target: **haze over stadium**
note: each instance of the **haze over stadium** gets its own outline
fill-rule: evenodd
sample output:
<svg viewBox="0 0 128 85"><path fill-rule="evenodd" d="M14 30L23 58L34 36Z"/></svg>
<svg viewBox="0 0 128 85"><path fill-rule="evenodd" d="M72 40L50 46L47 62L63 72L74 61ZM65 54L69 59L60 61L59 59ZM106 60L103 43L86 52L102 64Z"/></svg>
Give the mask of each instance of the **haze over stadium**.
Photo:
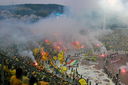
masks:
<svg viewBox="0 0 128 85"><path fill-rule="evenodd" d="M1 6L8 5L14 9L22 9L26 10L27 9L25 7L21 8L18 8L18 4L55 4L64 6L57 9L61 10L62 8L63 12L62 13L58 12L49 13L51 14L45 18L35 14L25 15L14 15L18 17L13 17L13 13L12 15L11 12L7 11L8 12L4 11L1 12L1 16L7 16L7 18L4 18L0 20L0 47L3 51L3 49L8 49L10 48L10 51L7 51L7 56L15 56L13 55L28 56L34 62L37 67L39 65L34 57L34 54L31 49L38 48L39 48L41 52L39 53L42 55L48 55L47 51L46 54L44 48L46 47L42 48L42 44L40 44L40 42L51 43L54 49L61 53L64 49L66 55L66 53L67 49L73 51L73 55L74 55L76 51L79 52L78 49L82 49L85 48L84 50L85 54L81 55L80 56L79 58L84 60L85 59L88 63L92 56L95 61L95 56L98 56L99 61L97 62L100 64L98 67L96 63L97 68L100 68L99 73L101 73L102 75L101 68L103 63L104 68L106 68L105 66L107 61L114 63L122 59L120 58L114 61L113 54L108 53L108 49L109 51L113 50L115 53L115 49L118 50L118 48L114 48L115 42L115 41L119 42L117 44L118 47L118 44L122 38L117 36L123 36L128 37L127 33L128 33L127 31L119 31L123 29L123 30L128 28L128 11L127 13L128 5L128 1L126 0L5 0L3 1L1 0L0 3ZM126 63L124 67L124 64L123 67L119 65L119 67L116 67L116 70L123 69L121 68L127 68L127 67ZM81 65L79 69L79 70L83 75L82 65L80 64ZM31 22L31 19L35 19L35 17L39 18L33 22ZM11 49L11 48L16 47L17 54L15 54L15 50ZM88 69L89 68L93 71L97 71L96 69L92 69L87 65ZM93 72L92 71L88 77L92 77ZM67 51L67 56L68 54L72 55L72 53L68 52ZM62 66L61 65L57 63L56 64L60 67ZM119 54L115 59L121 56ZM108 68L111 68L111 64L110 67L108 64ZM111 43L112 45L114 41L114 45L112 47ZM17 5L14 8L13 5ZM32 10L30 7L28 10ZM80 63L86 63L81 61ZM108 78L110 82L112 80ZM108 44L109 40L111 42ZM89 51L91 53L86 53ZM124 74L125 73L124 69L123 70ZM104 78L107 78L105 75ZM36 12L36 10L33 11ZM63 66L65 66L64 63ZM90 57L89 59L87 58Z"/></svg>

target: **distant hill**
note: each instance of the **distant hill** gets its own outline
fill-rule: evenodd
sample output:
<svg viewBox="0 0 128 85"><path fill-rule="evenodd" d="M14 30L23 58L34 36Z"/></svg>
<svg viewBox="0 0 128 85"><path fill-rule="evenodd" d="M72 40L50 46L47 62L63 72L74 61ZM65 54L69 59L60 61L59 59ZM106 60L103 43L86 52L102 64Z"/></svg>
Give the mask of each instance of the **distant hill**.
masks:
<svg viewBox="0 0 128 85"><path fill-rule="evenodd" d="M27 18L28 19L37 20L41 18L47 17L52 14L57 16L63 14L64 10L64 6L60 5L52 4L20 4L16 5L12 5L0 6L0 20L3 19L7 19L14 18L23 20Z"/></svg>

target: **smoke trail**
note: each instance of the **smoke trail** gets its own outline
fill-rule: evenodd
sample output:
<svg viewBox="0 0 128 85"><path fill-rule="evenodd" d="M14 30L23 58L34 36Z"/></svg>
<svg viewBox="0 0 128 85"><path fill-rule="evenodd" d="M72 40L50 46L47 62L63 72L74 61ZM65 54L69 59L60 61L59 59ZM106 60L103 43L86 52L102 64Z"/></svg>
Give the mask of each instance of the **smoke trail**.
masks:
<svg viewBox="0 0 128 85"><path fill-rule="evenodd" d="M36 62L34 55L33 57L33 52L29 50L25 50L27 51L23 51L19 53L21 56L25 56L30 58L30 60L31 58L33 62Z"/></svg>

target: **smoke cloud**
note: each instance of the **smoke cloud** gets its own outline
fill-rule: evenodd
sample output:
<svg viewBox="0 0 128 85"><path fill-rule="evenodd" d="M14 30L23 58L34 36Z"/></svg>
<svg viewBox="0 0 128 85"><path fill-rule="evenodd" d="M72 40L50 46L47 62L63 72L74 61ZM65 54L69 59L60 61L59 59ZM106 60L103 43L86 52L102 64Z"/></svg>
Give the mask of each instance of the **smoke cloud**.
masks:
<svg viewBox="0 0 128 85"><path fill-rule="evenodd" d="M100 44L104 45L99 41L99 38L103 37L103 36L108 34L112 32L107 26L109 21L113 16L110 12L117 9L116 6L118 7L120 11L118 11L119 13L117 16L120 15L120 12L125 10L122 2L114 0L113 1L109 0L107 0L111 2L101 2L101 0L70 0L66 1L62 0L63 1L57 0L59 1L55 0L56 1L52 3L59 3L64 5L65 7L65 12L63 15L59 16L54 16L52 15L46 18L42 19L41 18L38 22L32 23L25 23L21 20L16 19L12 19L4 20L0 21L0 46L3 48L7 48L11 47L16 44L18 51L22 53L20 54L25 54L30 53L32 57L31 51L26 52L26 50L31 50L32 48L32 46L37 46L36 42L43 39L48 38L46 39L52 40L63 41L69 48L70 46L71 45L66 43L69 43L73 41L79 41L84 44L88 47L93 49L93 44ZM104 6L105 4L105 9L108 9L106 14L104 10ZM105 17L107 18L106 23L102 23L104 22L104 18ZM121 18L117 18L120 20L124 21L124 22L128 20L124 19L126 20L122 20ZM107 29L102 29L104 25L105 25ZM113 5L108 8L108 4L109 4ZM106 49L103 46L103 51L104 49L106 53ZM103 14L107 15L109 13L109 16L103 16L105 15ZM19 2L23 2L20 0L19 0ZM115 22L111 22L111 24L113 23ZM26 55L24 56L28 56L30 55ZM102 3L102 5L99 4ZM119 6L116 5L119 4ZM113 7L114 5L115 9ZM34 61L33 57L32 58Z"/></svg>
<svg viewBox="0 0 128 85"><path fill-rule="evenodd" d="M34 55L33 57L33 52L29 50L24 51L20 52L20 55L23 56L30 57L28 58L32 59L33 62L36 62Z"/></svg>

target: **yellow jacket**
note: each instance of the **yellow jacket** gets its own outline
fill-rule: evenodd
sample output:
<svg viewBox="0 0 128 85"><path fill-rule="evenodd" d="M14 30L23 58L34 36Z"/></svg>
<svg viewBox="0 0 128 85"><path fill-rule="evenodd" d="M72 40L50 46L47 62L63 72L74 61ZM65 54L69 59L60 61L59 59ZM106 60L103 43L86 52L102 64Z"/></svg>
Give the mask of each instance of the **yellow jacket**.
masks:
<svg viewBox="0 0 128 85"><path fill-rule="evenodd" d="M22 81L21 80L16 78L16 76L12 76L10 80L10 85L22 85Z"/></svg>

